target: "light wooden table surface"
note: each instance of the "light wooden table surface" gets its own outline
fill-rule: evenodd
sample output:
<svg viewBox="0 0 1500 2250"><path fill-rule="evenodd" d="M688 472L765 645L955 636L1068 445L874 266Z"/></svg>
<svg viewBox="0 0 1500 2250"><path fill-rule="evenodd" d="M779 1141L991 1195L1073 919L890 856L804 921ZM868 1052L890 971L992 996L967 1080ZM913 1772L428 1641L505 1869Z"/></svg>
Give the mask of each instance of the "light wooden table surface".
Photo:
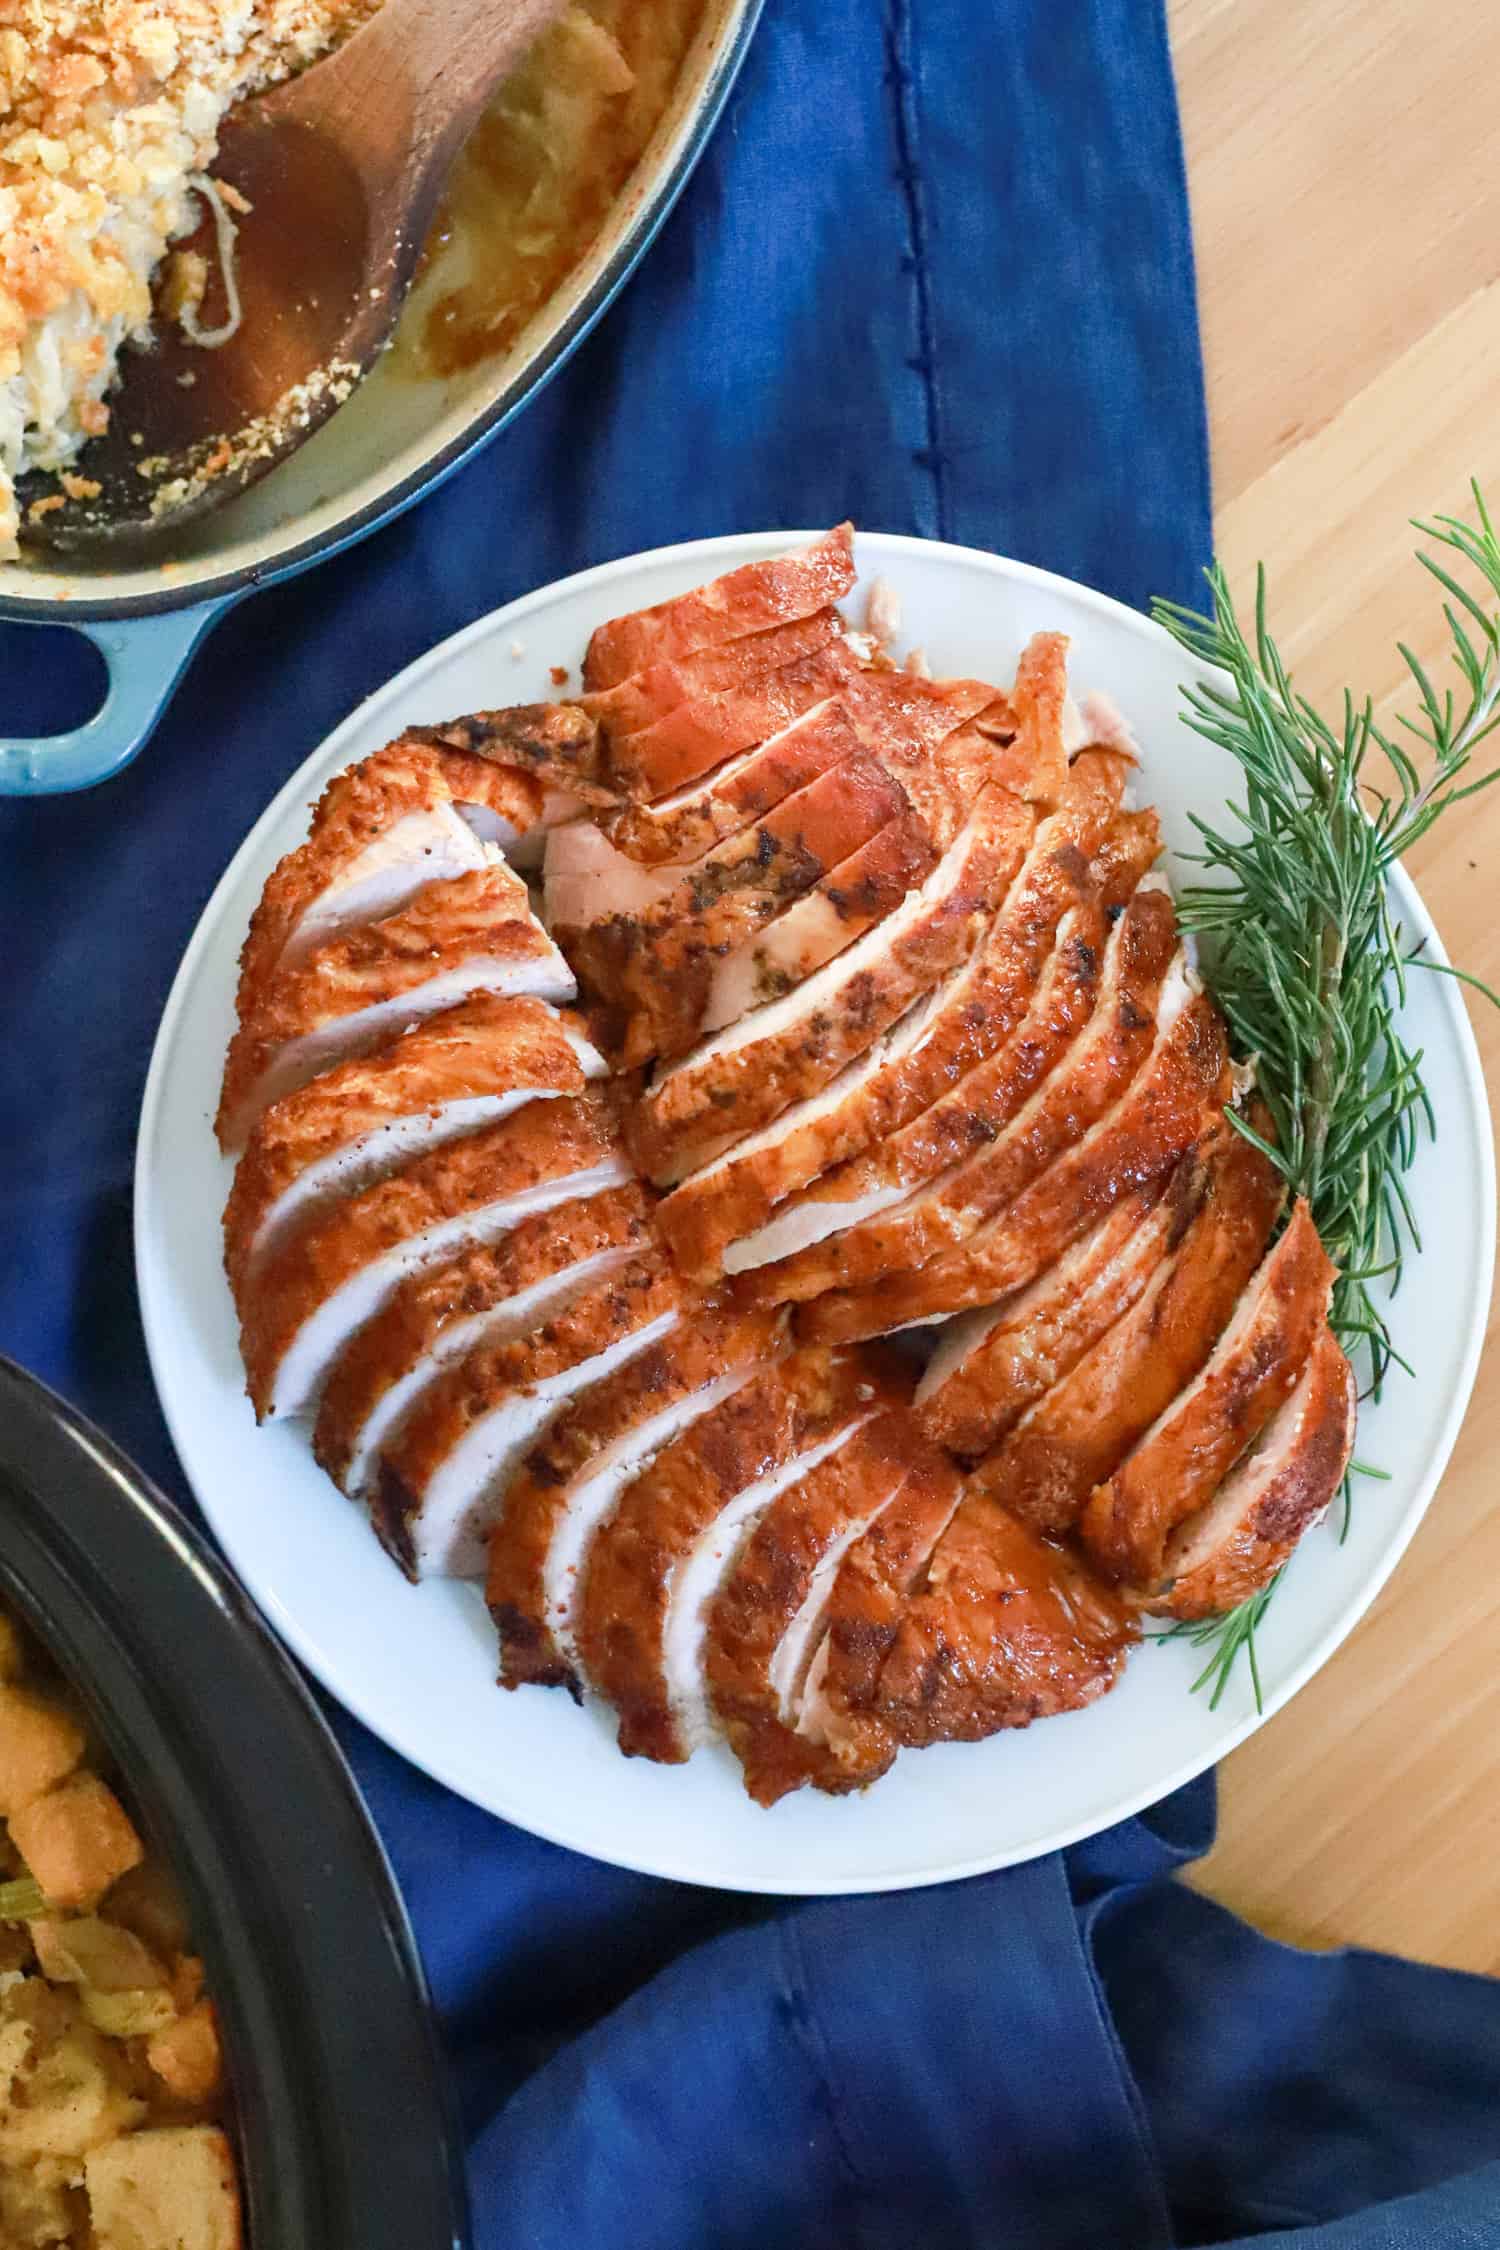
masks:
<svg viewBox="0 0 1500 2250"><path fill-rule="evenodd" d="M1399 637L1431 664L1447 641L1429 581L1413 564L1409 517L1463 511L1473 474L1500 503L1500 175L1492 159L1495 20L1489 0L1416 11L1409 0L1169 0L1193 198L1216 483L1218 546L1238 592L1264 558L1280 637L1305 693L1337 699L1346 683L1392 710L1401 705ZM1500 1973L1500 1339L1492 1316L1487 1355L1458 1449L1425 1523L1387 1590L1330 1666L1223 1768L1221 1842L1200 1874L1203 1887L1277 1936L1315 1946L1358 1942L1474 1970ZM1500 983L1500 788L1429 839L1412 864L1454 959ZM1495 1110L1500 1114L1500 1020L1480 1002L1472 1006Z"/></svg>

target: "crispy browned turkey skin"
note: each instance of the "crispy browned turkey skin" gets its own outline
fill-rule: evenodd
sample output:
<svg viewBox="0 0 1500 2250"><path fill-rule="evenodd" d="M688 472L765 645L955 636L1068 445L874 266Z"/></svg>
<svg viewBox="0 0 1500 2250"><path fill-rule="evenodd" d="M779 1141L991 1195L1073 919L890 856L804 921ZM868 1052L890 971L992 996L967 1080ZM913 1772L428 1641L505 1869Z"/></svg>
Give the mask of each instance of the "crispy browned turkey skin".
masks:
<svg viewBox="0 0 1500 2250"><path fill-rule="evenodd" d="M305 844L273 872L247 939L218 1130L240 1156L224 1243L257 1413L314 1416L313 1449L410 1575L483 1576L506 1688L560 1686L610 1703L625 1753L674 1764L717 1736L757 1801L865 1788L906 1749L997 1734L1091 1703L1117 1680L1144 1611L1200 1619L1262 1588L1336 1493L1354 1442L1354 1381L1327 1321L1333 1273L1305 1206L1288 1207L1262 1112L1235 1085L1224 1024L1183 948L1129 729L1102 696L1072 696L1065 638L1038 632L1004 682L916 676L840 608L856 577L850 526L596 629L573 700L470 713L416 729L328 785Z"/></svg>
<svg viewBox="0 0 1500 2250"><path fill-rule="evenodd" d="M784 1356L786 1324L778 1315L743 1311L729 1303L696 1302L664 1338L586 1392L570 1413L553 1424L523 1461L490 1538L486 1598L500 1632L502 1683L578 1686L577 1621L593 1538L637 1475L691 1426Z"/></svg>

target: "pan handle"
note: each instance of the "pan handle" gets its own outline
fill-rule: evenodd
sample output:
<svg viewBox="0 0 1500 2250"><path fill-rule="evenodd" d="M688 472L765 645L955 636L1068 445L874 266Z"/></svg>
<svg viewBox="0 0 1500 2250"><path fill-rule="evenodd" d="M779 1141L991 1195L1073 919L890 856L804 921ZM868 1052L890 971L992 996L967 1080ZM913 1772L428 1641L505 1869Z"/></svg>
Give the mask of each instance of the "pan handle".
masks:
<svg viewBox="0 0 1500 2250"><path fill-rule="evenodd" d="M55 794L83 790L115 776L136 756L155 728L201 638L231 606L233 596L176 611L118 620L77 620L64 616L37 623L39 630L64 629L86 635L104 655L110 677L105 702L91 720L71 733L28 739L0 735L0 796Z"/></svg>

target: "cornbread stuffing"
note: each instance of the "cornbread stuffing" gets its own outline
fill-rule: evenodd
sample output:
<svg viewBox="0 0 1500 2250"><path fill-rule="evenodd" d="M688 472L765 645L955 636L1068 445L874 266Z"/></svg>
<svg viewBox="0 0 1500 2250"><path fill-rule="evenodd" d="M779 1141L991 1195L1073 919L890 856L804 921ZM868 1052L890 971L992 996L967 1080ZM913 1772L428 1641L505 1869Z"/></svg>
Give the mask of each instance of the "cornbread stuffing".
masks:
<svg viewBox="0 0 1500 2250"><path fill-rule="evenodd" d="M90 1737L63 1684L0 1608L0 2250L243 2250L241 2202L231 2142L222 2123L225 2089L218 2025L175 1889L108 1781L93 1770Z"/></svg>
<svg viewBox="0 0 1500 2250"><path fill-rule="evenodd" d="M193 183L212 162L220 120L237 99L302 67L373 12L379 0L0 0L0 560L15 555L18 527L14 478L26 468L62 469L109 422L108 391L121 345L149 328L151 277L170 241L194 228L199 216Z"/></svg>

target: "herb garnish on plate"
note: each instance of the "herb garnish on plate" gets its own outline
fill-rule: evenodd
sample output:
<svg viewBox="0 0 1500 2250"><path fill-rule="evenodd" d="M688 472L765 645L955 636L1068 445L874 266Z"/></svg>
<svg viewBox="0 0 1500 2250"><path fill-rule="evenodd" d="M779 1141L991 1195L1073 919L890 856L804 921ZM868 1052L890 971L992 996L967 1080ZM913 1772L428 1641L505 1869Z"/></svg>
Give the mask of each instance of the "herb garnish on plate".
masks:
<svg viewBox="0 0 1500 2250"><path fill-rule="evenodd" d="M1221 566L1208 570L1209 614L1158 601L1154 615L1192 657L1227 677L1184 688L1187 725L1237 760L1245 788L1219 827L1194 818L1203 849L1191 856L1204 875L1179 894L1180 921L1203 940L1204 969L1241 1058L1252 1063L1275 1125L1274 1143L1263 1141L1236 1111L1231 1121L1278 1166L1291 1196L1304 1194L1337 1273L1330 1323L1362 1375L1364 1396L1378 1397L1392 1365L1413 1372L1393 1344L1382 1304L1398 1287L1404 1255L1422 1242L1405 1183L1423 1124L1435 1128L1420 1065L1398 1028L1412 966L1452 973L1500 1006L1500 997L1476 978L1410 951L1388 897L1389 872L1446 811L1500 779L1500 767L1465 779L1475 752L1500 723L1500 618L1454 572L1466 566L1500 601L1500 543L1476 483L1476 526L1450 515L1414 527L1444 551L1417 555L1442 588L1459 688L1439 691L1411 648L1400 646L1418 701L1389 734L1376 725L1372 703L1346 693L1339 722L1331 723L1297 692L1268 629L1265 570L1258 571L1253 634L1242 628ZM1282 1573L1230 1612L1168 1632L1210 1652L1194 1688L1209 1687L1216 1706L1242 1653L1261 1707L1255 1636ZM1343 1490L1346 1531L1353 1475L1381 1477L1380 1468L1355 1461Z"/></svg>

